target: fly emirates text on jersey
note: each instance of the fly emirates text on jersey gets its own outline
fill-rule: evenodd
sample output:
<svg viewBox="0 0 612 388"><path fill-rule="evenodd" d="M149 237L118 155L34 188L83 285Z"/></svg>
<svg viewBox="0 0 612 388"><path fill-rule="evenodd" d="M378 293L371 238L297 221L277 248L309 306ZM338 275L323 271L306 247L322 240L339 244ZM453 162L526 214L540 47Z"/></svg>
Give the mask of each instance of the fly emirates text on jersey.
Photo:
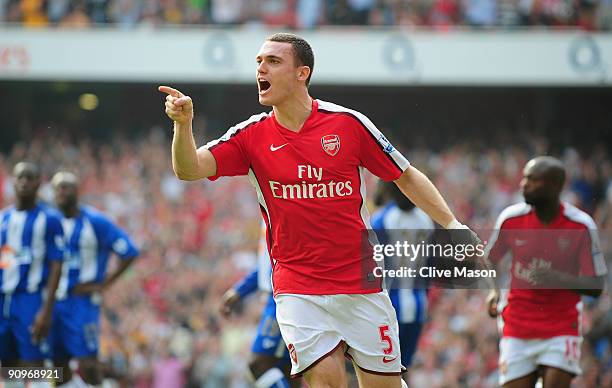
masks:
<svg viewBox="0 0 612 388"><path fill-rule="evenodd" d="M309 199L350 196L353 192L352 184L350 180L337 182L333 180L325 183L321 182L323 178L323 168L319 168L308 165L297 165L297 175L298 179L302 179L301 183L291 184L282 184L276 181L269 181L270 187L272 194L275 198L290 199Z"/></svg>

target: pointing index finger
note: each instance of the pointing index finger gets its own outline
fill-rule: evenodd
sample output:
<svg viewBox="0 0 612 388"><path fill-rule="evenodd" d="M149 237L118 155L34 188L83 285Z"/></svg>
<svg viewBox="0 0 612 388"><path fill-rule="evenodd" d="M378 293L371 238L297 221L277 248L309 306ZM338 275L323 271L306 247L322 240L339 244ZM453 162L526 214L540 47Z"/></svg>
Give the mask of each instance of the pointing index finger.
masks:
<svg viewBox="0 0 612 388"><path fill-rule="evenodd" d="M179 91L171 87L167 86L159 86L158 89L158 91L165 93L177 98L183 97L183 94Z"/></svg>

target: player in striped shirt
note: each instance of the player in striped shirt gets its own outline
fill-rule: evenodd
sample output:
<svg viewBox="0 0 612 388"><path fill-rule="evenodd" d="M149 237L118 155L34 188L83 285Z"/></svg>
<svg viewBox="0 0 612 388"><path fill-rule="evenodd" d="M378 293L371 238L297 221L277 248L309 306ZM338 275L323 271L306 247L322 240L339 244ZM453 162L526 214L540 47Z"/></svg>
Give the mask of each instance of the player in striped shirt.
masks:
<svg viewBox="0 0 612 388"><path fill-rule="evenodd" d="M433 222L426 214L403 195L395 185L385 184L385 188L390 200L372 216L372 227L376 232L380 244L395 244L396 242L414 244L428 242L432 239L435 226ZM427 292L425 280L417 278L386 279L391 301L396 313L399 324L399 335L402 365L407 368L411 366L423 325L426 319L427 307ZM396 266L422 266L427 257L420 256L402 261L401 258L392 258L392 264ZM407 370L403 377L407 383L409 377ZM391 268L387 264L384 268Z"/></svg>
<svg viewBox="0 0 612 388"><path fill-rule="evenodd" d="M78 359L79 369L86 383L96 386L102 383L101 371L97 359L100 327L100 304L103 291L109 288L133 262L139 253L127 234L101 213L92 207L81 205L78 198L78 179L74 174L67 172L57 172L52 180L56 204L63 214L62 221L66 243L66 259L57 291L57 301L54 313L52 332L53 359L56 366L64 368L64 383L61 387L82 387L81 378L76 374L74 380L69 364L70 358ZM112 273L106 274L109 258L113 252L120 260Z"/></svg>
<svg viewBox="0 0 612 388"><path fill-rule="evenodd" d="M301 381L293 379L290 383L285 376L291 365L289 353L281 336L279 327L276 318L276 305L272 292L272 286L270 280L272 269L265 239L265 224L262 223L262 232L259 244L257 268L238 282L224 294L220 312L225 316L229 316L245 298L259 290L268 296L267 302L261 314L256 336L251 349L252 354L249 367L256 388L278 388L301 387Z"/></svg>
<svg viewBox="0 0 612 388"><path fill-rule="evenodd" d="M0 358L3 367L20 365L42 366L45 358L48 354L48 345L46 339L51 323L55 297L55 291L59 281L64 254L63 249L63 233L59 213L51 208L38 202L37 194L41 181L40 169L35 164L28 162L20 162L14 168L13 172L15 196L15 204L2 210L0 217ZM32 382L37 387L49 387L47 382Z"/></svg>
<svg viewBox="0 0 612 388"><path fill-rule="evenodd" d="M544 156L532 159L525 167L521 187L525 201L506 208L499 216L487 249L488 260L495 266L508 254L512 256L510 290L492 292L489 298L489 315L498 317L498 325L501 332L499 364L499 383L506 388L530 388L535 386L538 378L542 376L544 388L570 387L572 378L581 373L579 362L582 339L582 295L599 296L603 288L606 269L595 223L590 216L568 203L559 201L565 180L565 171L562 162L552 157Z"/></svg>
<svg viewBox="0 0 612 388"><path fill-rule="evenodd" d="M279 325L292 359L292 376L303 376L310 387L341 387L347 384L344 357L352 358L361 387L400 387L402 383L397 319L389 298L378 280L371 281L367 272L375 267L371 255L362 251L372 247L363 234L370 226L366 200L364 173L365 168L385 181L394 181L412 200L438 223L449 228L467 230L465 226L458 222L433 184L406 160L364 114L332 103L311 98L307 90L314 65L314 55L308 42L292 34L281 33L268 37L256 57L259 103L272 107L272 112L255 115L231 128L219 139L197 148L192 132L193 104L191 98L170 87L162 86L158 89L166 94L166 114L174 121L173 164L176 175L183 180L216 179L221 176L248 175L258 195L261 212L267 227L267 239L273 270L272 278Z"/></svg>

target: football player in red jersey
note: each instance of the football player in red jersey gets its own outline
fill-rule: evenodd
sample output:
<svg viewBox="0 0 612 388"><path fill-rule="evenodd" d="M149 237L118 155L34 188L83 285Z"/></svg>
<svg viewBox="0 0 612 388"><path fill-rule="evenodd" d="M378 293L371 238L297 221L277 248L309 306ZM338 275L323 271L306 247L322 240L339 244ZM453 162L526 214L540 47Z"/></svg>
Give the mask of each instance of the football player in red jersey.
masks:
<svg viewBox="0 0 612 388"><path fill-rule="evenodd" d="M592 218L572 205L559 201L565 180L565 170L560 160L547 156L533 158L525 167L521 187L525 202L510 206L500 214L487 249L487 258L495 266L509 251L512 255L510 289L501 293L496 290L490 294L488 302L489 315L497 318L501 332L499 369L501 386L508 388L533 388L539 377L543 378L544 388L558 388L569 387L574 376L581 373L579 364L582 339L581 327L582 295L597 297L602 292L606 268L599 244L596 226Z"/></svg>
<svg viewBox="0 0 612 388"><path fill-rule="evenodd" d="M400 387L402 383L397 319L389 298L376 279L370 285L361 267L363 230L371 229L365 199L364 168L386 181L394 181L408 197L438 223L468 236L476 243L478 239L467 227L458 222L437 190L427 177L409 164L367 117L356 111L310 97L308 87L314 66L314 55L309 44L297 35L281 33L267 38L256 57L256 77L261 105L272 106L272 111L254 116L230 128L225 135L198 148L192 134L193 103L190 97L171 87L160 86L159 90L166 94L166 114L175 122L172 150L174 172L182 180L216 179L220 176L248 175L257 193L261 211L267 228L267 239L273 270L272 276L277 319L292 360L292 376L303 375L310 388L347 386L344 357L352 358L361 387Z"/></svg>

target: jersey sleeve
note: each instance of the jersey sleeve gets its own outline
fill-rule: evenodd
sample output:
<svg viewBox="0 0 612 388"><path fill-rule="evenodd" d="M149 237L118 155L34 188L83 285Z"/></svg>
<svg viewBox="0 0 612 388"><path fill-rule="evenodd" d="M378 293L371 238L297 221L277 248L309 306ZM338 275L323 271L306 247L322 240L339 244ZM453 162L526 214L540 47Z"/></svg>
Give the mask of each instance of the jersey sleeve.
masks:
<svg viewBox="0 0 612 388"><path fill-rule="evenodd" d="M258 270L256 269L247 275L237 283L233 287L240 296L241 300L242 299L254 292L258 289Z"/></svg>
<svg viewBox="0 0 612 388"><path fill-rule="evenodd" d="M46 232L45 236L46 248L46 256L48 260L61 261L64 259L65 239L61 222L59 218L52 215L48 215L47 218Z"/></svg>
<svg viewBox="0 0 612 388"><path fill-rule="evenodd" d="M410 165L408 161L386 138L370 120L365 116L356 112L359 135L360 146L359 153L359 158L361 165L368 169L373 174L386 181L392 181L398 179L401 175Z"/></svg>
<svg viewBox="0 0 612 388"><path fill-rule="evenodd" d="M269 116L263 112L262 114L252 116L247 120L232 127L219 139L207 143L204 147L208 149L214 156L217 166L217 170L215 175L208 178L213 181L222 176L238 176L247 174L250 166L248 151L248 142L247 129Z"/></svg>
<svg viewBox="0 0 612 388"><path fill-rule="evenodd" d="M510 247L507 243L507 239L508 229L503 229L503 223L506 219L501 214L497 221L488 243L485 249L485 257L493 263L497 263L501 261L507 252L509 251Z"/></svg>
<svg viewBox="0 0 612 388"><path fill-rule="evenodd" d="M596 228L588 228L581 236L581 243L579 247L580 272L580 276L590 277L595 276L601 276L606 274L607 270L604 259L599 240L598 232Z"/></svg>
<svg viewBox="0 0 612 388"><path fill-rule="evenodd" d="M139 251L129 237L126 232L114 224L109 220L105 220L106 225L105 245L120 258L124 260L134 258L139 255Z"/></svg>

